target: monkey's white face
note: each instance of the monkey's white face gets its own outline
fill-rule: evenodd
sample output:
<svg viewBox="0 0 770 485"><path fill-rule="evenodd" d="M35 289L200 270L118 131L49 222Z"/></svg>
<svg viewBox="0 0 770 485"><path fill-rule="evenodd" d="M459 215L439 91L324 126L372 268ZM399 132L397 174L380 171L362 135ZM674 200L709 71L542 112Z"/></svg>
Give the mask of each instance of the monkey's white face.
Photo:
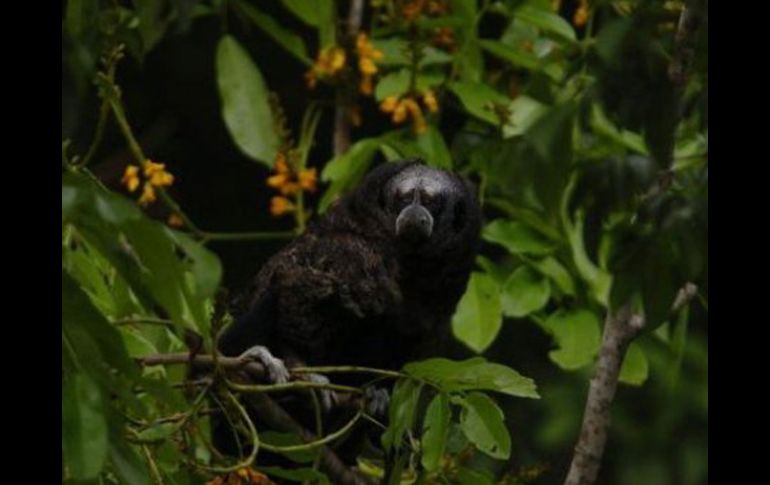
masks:
<svg viewBox="0 0 770 485"><path fill-rule="evenodd" d="M454 206L453 201L462 197L462 185L447 172L422 165L414 165L406 168L391 179L386 188L388 210L396 216L395 223L395 234L401 239L407 240L413 243L419 243L430 239L434 232L436 221L450 216L445 209Z"/></svg>

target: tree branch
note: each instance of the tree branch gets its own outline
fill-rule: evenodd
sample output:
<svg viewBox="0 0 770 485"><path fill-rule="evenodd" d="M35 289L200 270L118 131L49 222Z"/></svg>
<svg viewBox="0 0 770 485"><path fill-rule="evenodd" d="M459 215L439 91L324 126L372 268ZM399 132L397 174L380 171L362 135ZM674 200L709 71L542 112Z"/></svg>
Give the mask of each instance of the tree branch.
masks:
<svg viewBox="0 0 770 485"><path fill-rule="evenodd" d="M342 86L337 89L335 116L335 124L333 136L333 152L335 157L345 153L351 145L350 122L348 114L348 98L345 93L346 86ZM350 6L347 22L347 34L350 39L354 39L360 29L363 16L364 4L363 0L352 0Z"/></svg>
<svg viewBox="0 0 770 485"><path fill-rule="evenodd" d="M623 361L629 345L644 327L645 323L643 317L632 312L630 304L626 304L613 313L609 311L605 323L601 348L595 373L591 380L581 430L567 477L564 485L590 485L596 480L607 440L611 417L611 406L614 398ZM688 304L697 293L697 286L689 282L678 292L671 312L676 312Z"/></svg>

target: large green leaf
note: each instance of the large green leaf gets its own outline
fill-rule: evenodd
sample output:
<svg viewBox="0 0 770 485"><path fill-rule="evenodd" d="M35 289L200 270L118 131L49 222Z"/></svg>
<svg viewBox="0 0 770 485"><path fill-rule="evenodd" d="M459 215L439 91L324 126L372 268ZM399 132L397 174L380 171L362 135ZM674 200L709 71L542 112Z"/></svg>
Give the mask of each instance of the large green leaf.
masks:
<svg viewBox="0 0 770 485"><path fill-rule="evenodd" d="M503 115L501 109L507 110L513 100L486 84L478 82L454 82L449 85L451 91L458 97L466 110L472 115L495 126L503 126L507 120L507 116Z"/></svg>
<svg viewBox="0 0 770 485"><path fill-rule="evenodd" d="M444 392L452 392L472 390L491 390L518 397L539 398L534 381L503 365L489 362L480 356L462 361L457 361L441 358L433 358L407 364L403 369L407 374L430 382L438 387Z"/></svg>
<svg viewBox="0 0 770 485"><path fill-rule="evenodd" d="M402 379L396 383L391 399L389 409L389 426L382 436L382 443L385 449L388 450L393 447L398 448L405 433L412 428L414 421L415 413L423 383L410 379Z"/></svg>
<svg viewBox="0 0 770 485"><path fill-rule="evenodd" d="M498 219L485 226L482 232L482 237L487 241L499 244L505 247L513 254L526 254L538 256L549 255L555 248L555 244L549 240L543 235L522 222L510 220Z"/></svg>
<svg viewBox="0 0 770 485"><path fill-rule="evenodd" d="M284 6L305 23L318 29L319 33L319 45L323 48L335 43L335 0L281 0Z"/></svg>
<svg viewBox="0 0 770 485"><path fill-rule="evenodd" d="M461 415L461 426L468 440L472 443L481 451L494 458L505 460L509 458L511 449L511 442L509 433L505 425L503 412L492 399L482 393L472 392L461 400L463 411Z"/></svg>
<svg viewBox="0 0 770 485"><path fill-rule="evenodd" d="M465 292L460 301L452 318L452 327L455 337L476 352L481 353L494 341L501 327L502 319L500 296L500 290L493 278L487 274L475 272L472 273Z"/></svg>
<svg viewBox="0 0 770 485"><path fill-rule="evenodd" d="M544 307L550 297L550 285L548 280L539 273L532 269L526 266L520 266L508 279L502 289L502 296L501 300L503 312L507 317L521 318Z"/></svg>
<svg viewBox="0 0 770 485"><path fill-rule="evenodd" d="M279 24L276 20L245 1L239 0L237 4L240 9L246 14L251 21L272 38L282 47L305 65L310 66L313 62L308 56L304 42L300 36Z"/></svg>
<svg viewBox="0 0 770 485"><path fill-rule="evenodd" d="M222 106L222 114L228 130L234 142L245 155L270 167L273 165L279 145L279 141L269 103L267 87L261 73L250 57L247 51L230 35L225 35L218 43L216 55L217 80Z"/></svg>
<svg viewBox="0 0 770 485"><path fill-rule="evenodd" d="M429 471L435 470L439 465L444 452L448 436L451 417L451 411L448 394L443 393L438 393L428 406L423 424L424 429L422 439L422 455L421 462L424 468Z"/></svg>
<svg viewBox="0 0 770 485"><path fill-rule="evenodd" d="M326 182L331 182L321 199L319 203L319 211L324 212L335 199L356 185L367 172L381 143L380 138L365 138L356 142L343 154L329 161L325 166L321 174L321 179Z"/></svg>
<svg viewBox="0 0 770 485"><path fill-rule="evenodd" d="M600 325L598 317L591 311L583 309L569 310L561 309L553 314L543 323L543 327L552 334L560 349L549 352L549 356L556 364L565 369L572 370L580 368L591 363L599 350L601 344Z"/></svg>
<svg viewBox="0 0 770 485"><path fill-rule="evenodd" d="M564 75L564 69L557 63L539 59L536 55L517 46L508 45L498 41L484 39L478 41L479 45L486 51L494 56L510 63L515 67L524 68L529 70L541 72L556 82L560 82Z"/></svg>
<svg viewBox="0 0 770 485"><path fill-rule="evenodd" d="M429 124L426 132L416 137L416 144L424 154L424 158L429 165L440 168L451 170L452 166L452 161L450 153L443 136L439 130L434 125Z"/></svg>
<svg viewBox="0 0 770 485"><path fill-rule="evenodd" d="M560 38L570 42L575 42L576 40L574 29L565 19L552 11L544 10L532 5L525 4L515 10L514 15L516 19L526 22L539 28L543 31L547 33L553 34Z"/></svg>
<svg viewBox="0 0 770 485"><path fill-rule="evenodd" d="M62 449L65 466L72 477L79 480L95 479L105 464L108 452L108 432L104 397L100 388L87 374L77 372L69 375L64 379L62 395Z"/></svg>
<svg viewBox="0 0 770 485"><path fill-rule="evenodd" d="M571 275L563 265L555 258L548 256L542 259L536 259L528 261L531 266L538 271L551 279L562 292L573 297L576 290L574 281Z"/></svg>
<svg viewBox="0 0 770 485"><path fill-rule="evenodd" d="M503 129L503 134L504 138L521 135L527 132L532 125L542 116L548 112L548 107L533 98L522 94L516 97L508 107L511 112L507 122Z"/></svg>
<svg viewBox="0 0 770 485"><path fill-rule="evenodd" d="M375 99L381 101L390 96L401 96L408 92L411 88L411 74L409 69L402 69L386 74L380 78L375 88ZM431 73L419 73L415 80L415 89L420 92L431 89L442 83L444 77L439 74Z"/></svg>

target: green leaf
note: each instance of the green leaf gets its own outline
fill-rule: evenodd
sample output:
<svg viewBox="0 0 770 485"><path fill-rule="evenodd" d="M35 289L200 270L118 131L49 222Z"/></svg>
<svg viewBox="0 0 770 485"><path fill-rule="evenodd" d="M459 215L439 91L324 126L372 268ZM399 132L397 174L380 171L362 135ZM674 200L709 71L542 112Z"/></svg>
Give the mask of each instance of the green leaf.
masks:
<svg viewBox="0 0 770 485"><path fill-rule="evenodd" d="M397 37L384 39L371 39L374 46L383 52L383 58L376 63L382 66L400 66L404 67L411 66L410 48L408 42L404 39ZM433 65L447 64L453 60L452 56L443 51L430 46L423 46L418 69Z"/></svg>
<svg viewBox="0 0 770 485"><path fill-rule="evenodd" d="M334 13L335 4L334 0L282 0L283 5L290 11L308 25L315 27L319 30L319 42L321 49L333 44L335 41L335 11Z"/></svg>
<svg viewBox="0 0 770 485"><path fill-rule="evenodd" d="M278 23L274 18L264 13L245 1L238 1L237 5L257 27L261 29L278 43L282 47L307 66L312 65L312 61L308 56L306 47L301 37Z"/></svg>
<svg viewBox="0 0 770 485"><path fill-rule="evenodd" d="M632 342L628 348L622 365L619 378L620 382L636 386L641 386L646 380L648 376L648 362L646 356L641 347L636 342Z"/></svg>
<svg viewBox="0 0 770 485"><path fill-rule="evenodd" d="M573 224L565 215L565 226L571 250L573 261L580 275L588 284L592 291L592 296L602 305L607 306L612 285L612 275L595 265L589 258L584 245L583 229L585 217L584 212L581 210L576 213L576 218Z"/></svg>
<svg viewBox="0 0 770 485"><path fill-rule="evenodd" d="M405 373L420 379L426 380L437 386L444 392L448 393L471 390L491 390L518 397L539 398L534 381L503 365L489 362L480 356L463 361L457 361L441 358L433 358L405 365L403 369Z"/></svg>
<svg viewBox="0 0 770 485"><path fill-rule="evenodd" d="M109 449L110 459L116 474L121 483L129 485L148 485L151 483L145 463L125 441L123 437L119 434L123 430L121 425L117 434L114 427L110 437Z"/></svg>
<svg viewBox="0 0 770 485"><path fill-rule="evenodd" d="M373 161L374 156L381 144L381 140L377 138L366 138L360 140L352 145L347 152L329 161L325 166L321 174L321 179L326 182L331 182L319 203L319 211L323 213L337 197L356 185L366 173Z"/></svg>
<svg viewBox="0 0 770 485"><path fill-rule="evenodd" d="M506 282L502 289L502 296L501 301L504 314L509 317L520 318L543 308L550 298L550 288L549 281L537 272L526 266L522 266L515 271Z"/></svg>
<svg viewBox="0 0 770 485"><path fill-rule="evenodd" d="M135 11L139 21L138 30L142 40L143 52L147 53L161 40L166 32L169 20L166 11L164 3L156 0L134 0L135 7Z"/></svg>
<svg viewBox="0 0 770 485"><path fill-rule="evenodd" d="M511 449L511 442L509 433L505 425L503 412L492 399L482 393L472 392L462 400L463 410L461 414L461 427L468 440L472 443L481 451L494 458L505 460L509 458Z"/></svg>
<svg viewBox="0 0 770 485"><path fill-rule="evenodd" d="M477 42L484 50L498 58L508 62L516 67L543 73L554 82L560 82L564 76L564 69L559 64L540 59L534 54L524 50L517 46L511 46L498 41L482 39Z"/></svg>
<svg viewBox="0 0 770 485"><path fill-rule="evenodd" d="M63 385L62 398L62 446L64 462L71 476L76 479L83 480L95 479L102 469L106 461L108 449L108 435L107 420L105 416L105 403L102 392L95 382L87 375L83 373L76 372L65 377Z"/></svg>
<svg viewBox="0 0 770 485"><path fill-rule="evenodd" d="M600 324L599 320L593 312L584 309L568 310L561 309L551 315L543 324L544 329L553 336L560 349L549 352L549 357L558 365L567 370L575 370L591 363L596 355L601 345Z"/></svg>
<svg viewBox="0 0 770 485"><path fill-rule="evenodd" d="M197 297L203 299L213 297L219 286L222 274L222 268L221 263L216 254L209 250L200 243L194 240L187 234L167 228L165 229L169 235L190 260L190 269L195 279Z"/></svg>
<svg viewBox="0 0 770 485"><path fill-rule="evenodd" d="M268 475L284 479L293 482L311 483L316 484L323 485L331 483L326 475L316 469L310 468L304 468L288 469L275 466L260 466L259 471Z"/></svg>
<svg viewBox="0 0 770 485"><path fill-rule="evenodd" d="M482 238L488 241L499 244L507 248L512 254L527 254L539 256L547 255L553 252L555 248L555 244L550 241L543 235L522 222L510 220L498 219L485 226L482 232Z"/></svg>
<svg viewBox="0 0 770 485"><path fill-rule="evenodd" d="M96 27L96 22L99 11L99 4L98 0L71 0L67 2L65 18L65 23L67 30L72 37L79 37L88 29L92 29Z"/></svg>
<svg viewBox="0 0 770 485"><path fill-rule="evenodd" d="M457 483L460 485L494 485L496 482L494 478L489 471L484 471L463 466L462 466L457 469Z"/></svg>
<svg viewBox="0 0 770 485"><path fill-rule="evenodd" d="M411 74L409 69L402 69L382 76L379 80L375 88L375 100L381 101L390 96L401 96L410 90ZM419 73L416 78L415 83L415 90L422 92L429 90L442 83L443 79L441 75L434 73Z"/></svg>
<svg viewBox="0 0 770 485"><path fill-rule="evenodd" d="M576 39L574 29L567 21L560 16L550 11L545 10L529 5L523 5L514 11L515 18L533 25L539 28L544 32L553 34L564 40L575 43Z"/></svg>
<svg viewBox="0 0 770 485"><path fill-rule="evenodd" d="M138 434L138 438L144 441L162 441L170 437L180 429L178 423L169 423L163 422L147 427L149 428L144 429Z"/></svg>
<svg viewBox="0 0 770 485"><path fill-rule="evenodd" d="M548 111L548 107L536 100L523 94L516 97L509 106L511 114L503 128L503 138L522 135L527 132L534 123Z"/></svg>
<svg viewBox="0 0 770 485"><path fill-rule="evenodd" d="M556 258L548 256L542 259L528 261L529 264L538 271L551 279L561 291L567 295L574 296L576 291L574 280L570 274L562 264Z"/></svg>
<svg viewBox="0 0 770 485"><path fill-rule="evenodd" d="M637 153L647 155L649 154L642 136L629 130L623 130L619 128L607 118L606 114L599 103L594 103L591 108L590 125L594 133L601 135Z"/></svg>
<svg viewBox="0 0 770 485"><path fill-rule="evenodd" d="M496 283L492 277L483 273L472 273L465 292L460 301L452 318L452 327L454 335L462 342L476 352L481 353L494 341L500 329L502 321L500 291Z"/></svg>
<svg viewBox="0 0 770 485"><path fill-rule="evenodd" d="M496 107L508 108L512 102L510 98L492 88L489 85L478 82L452 82L449 87L452 92L458 97L466 110L472 115L495 126L500 126L506 121L495 111Z"/></svg>
<svg viewBox="0 0 770 485"><path fill-rule="evenodd" d="M236 145L245 155L270 167L273 165L279 144L279 140L275 130L275 126L268 99L268 91L262 75L244 48L231 35L225 35L219 42L216 55L217 81L222 104L222 114L228 130Z"/></svg>
<svg viewBox="0 0 770 485"><path fill-rule="evenodd" d="M410 379L402 379L397 382L394 388L390 403L389 412L389 425L387 429L383 434L381 439L384 448L388 450L394 447L398 450L405 432L411 429L414 423L415 411L423 384L417 381Z"/></svg>
<svg viewBox="0 0 770 485"><path fill-rule="evenodd" d="M422 455L421 462L424 468L428 471L432 471L437 469L444 452L448 436L451 417L451 411L448 394L443 393L438 393L428 406L423 424L424 431L422 438Z"/></svg>
<svg viewBox="0 0 770 485"><path fill-rule="evenodd" d="M428 165L448 170L452 170L452 161L450 153L442 134L434 125L429 124L426 132L416 137L416 141L417 145L424 154L424 158Z"/></svg>

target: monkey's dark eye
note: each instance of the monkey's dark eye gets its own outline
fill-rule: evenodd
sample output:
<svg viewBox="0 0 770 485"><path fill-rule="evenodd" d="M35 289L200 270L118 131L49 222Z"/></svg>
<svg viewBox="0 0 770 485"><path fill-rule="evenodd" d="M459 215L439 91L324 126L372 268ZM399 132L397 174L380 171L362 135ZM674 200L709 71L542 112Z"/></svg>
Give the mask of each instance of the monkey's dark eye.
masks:
<svg viewBox="0 0 770 485"><path fill-rule="evenodd" d="M441 194L433 194L433 195L425 193L421 195L421 202L431 213L436 214L442 210L443 204L443 198Z"/></svg>
<svg viewBox="0 0 770 485"><path fill-rule="evenodd" d="M406 192L400 192L396 193L395 200L395 206L397 210L400 210L412 203L413 198L413 194L410 190Z"/></svg>

